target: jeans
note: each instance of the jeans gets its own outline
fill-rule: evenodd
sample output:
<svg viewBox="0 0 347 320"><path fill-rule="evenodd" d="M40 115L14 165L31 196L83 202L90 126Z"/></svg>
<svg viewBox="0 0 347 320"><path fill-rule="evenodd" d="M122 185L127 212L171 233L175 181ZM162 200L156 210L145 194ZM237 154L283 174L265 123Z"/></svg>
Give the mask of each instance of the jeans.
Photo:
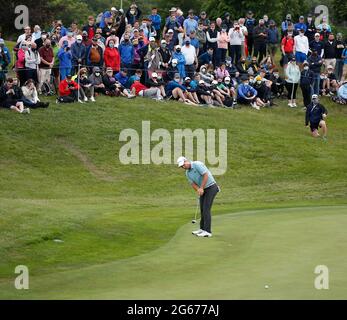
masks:
<svg viewBox="0 0 347 320"><path fill-rule="evenodd" d="M230 52L231 62L234 64L238 63L241 57L241 45L231 45L230 48Z"/></svg>
<svg viewBox="0 0 347 320"><path fill-rule="evenodd" d="M315 94L319 95L320 87L320 73L314 73L313 80L313 94Z"/></svg>

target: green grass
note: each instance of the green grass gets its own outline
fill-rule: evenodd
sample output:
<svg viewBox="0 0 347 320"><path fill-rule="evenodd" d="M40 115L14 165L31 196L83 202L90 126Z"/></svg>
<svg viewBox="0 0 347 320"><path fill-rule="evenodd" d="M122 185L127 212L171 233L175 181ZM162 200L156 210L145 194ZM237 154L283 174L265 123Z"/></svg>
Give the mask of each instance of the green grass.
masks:
<svg viewBox="0 0 347 320"><path fill-rule="evenodd" d="M182 172L174 165L123 165L119 162L118 153L122 143L118 141L120 130L132 127L141 132L141 120L150 120L152 129L164 128L172 132L177 128L228 128L228 169L225 175L216 178L223 189L214 206L214 215L268 208L309 207L347 204L347 164L345 154L347 147L347 109L323 100L329 111L329 140L326 144L320 139L314 140L304 126L304 114L301 108L291 110L282 103L277 107L258 112L245 107L240 110L211 109L197 108L175 103L159 103L139 98L135 100L100 98L96 104L51 105L48 110L34 110L29 117L0 109L0 149L0 286L1 298L24 297L12 287L15 265L22 264L29 266L36 292L29 290L26 297L44 297L45 287L48 298L97 297L93 294L104 292L100 297L129 297L131 290L117 296L105 283L106 275L112 270L112 263L121 263L127 259L149 253L168 243L180 227L191 220L195 210L195 197ZM241 223L236 231L231 223L231 234L223 231L223 216L219 218L221 231L211 248L225 237L240 244L240 252L247 245L249 232L264 237L256 223L265 224L261 214L254 213L245 226ZM331 227L324 235L332 247L329 259L337 252L333 237L345 221L344 212L320 209L322 213L322 225L317 225L317 233L321 231L326 221ZM274 238L277 230L278 237L285 229L278 212L267 222ZM51 277L61 284L48 296L48 287L43 286L41 291L35 284ZM189 246L192 242L187 225L177 235L182 246ZM305 234L304 228L292 234L294 238L288 245L295 245ZM306 226L317 221L312 209L299 211L309 215ZM64 288L71 276L79 273L79 281ZM289 218L295 230L301 219L295 214ZM246 281L250 274L245 271L240 277ZM154 289L150 297L162 297ZM230 258L237 263L238 255L230 254ZM148 281L157 275L150 273L145 277ZM248 297L257 296L257 291L250 291ZM187 297L189 292L185 296L183 283L180 297ZM53 242L55 238L63 239L64 243ZM100 273L100 282L92 280ZM333 224L338 214L340 223ZM248 224L255 228L248 231ZM277 250L282 245L283 241L278 243ZM277 291L278 296L286 295ZM341 297L339 290L336 297ZM229 297L238 296L231 293Z"/></svg>
<svg viewBox="0 0 347 320"><path fill-rule="evenodd" d="M12 283L7 283L7 290L0 297L44 299L51 298L73 299L77 297L84 299L248 299L346 299L346 285L345 268L347 261L344 244L347 240L345 225L347 221L347 206L330 207L262 210L233 214L221 215L214 219L214 237L210 239L199 239L190 234L191 224L184 225L168 243L157 250L136 257L100 265L94 265L87 268L32 277L29 291L18 291L11 289ZM317 290L313 285L317 276L314 272L317 265L326 265L329 270L329 290Z"/></svg>

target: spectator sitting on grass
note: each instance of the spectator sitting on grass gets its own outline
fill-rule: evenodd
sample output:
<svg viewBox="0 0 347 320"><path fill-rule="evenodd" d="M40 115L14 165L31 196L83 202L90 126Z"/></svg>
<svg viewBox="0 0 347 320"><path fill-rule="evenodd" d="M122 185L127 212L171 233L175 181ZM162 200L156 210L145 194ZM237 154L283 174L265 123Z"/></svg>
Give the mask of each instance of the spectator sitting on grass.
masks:
<svg viewBox="0 0 347 320"><path fill-rule="evenodd" d="M49 105L49 103L44 103L39 100L38 95L35 85L34 81L32 79L28 79L22 89L23 96L22 98L24 105L31 108L47 108Z"/></svg>
<svg viewBox="0 0 347 320"><path fill-rule="evenodd" d="M93 69L93 73L89 76L89 80L90 80L93 87L94 87L94 91L95 95L99 94L99 93L107 95L106 94L106 90L103 81L100 69L99 67L94 67Z"/></svg>
<svg viewBox="0 0 347 320"><path fill-rule="evenodd" d="M149 80L148 81L148 85L150 88L155 87L155 88L159 88L164 99L166 96L164 85L164 82L158 79L158 73L154 72L153 72Z"/></svg>
<svg viewBox="0 0 347 320"><path fill-rule="evenodd" d="M345 81L340 87L338 90L337 95L337 96L332 97L333 101L340 104L346 105L347 103L347 81Z"/></svg>
<svg viewBox="0 0 347 320"><path fill-rule="evenodd" d="M81 68L78 73L77 76L73 77L73 80L77 82L79 84L80 88L80 92L84 92L82 94L84 102L88 102L88 96L90 101L95 102L94 93L94 86L91 81L88 77L88 72L87 68Z"/></svg>
<svg viewBox="0 0 347 320"><path fill-rule="evenodd" d="M19 113L30 113L30 109L28 108L24 108L24 105L20 98L22 97L18 97L14 88L14 82L12 78L8 78L4 84L0 89L0 105L1 107L9 109Z"/></svg>
<svg viewBox="0 0 347 320"><path fill-rule="evenodd" d="M108 67L104 76L103 77L103 82L105 86L106 92L107 95L114 96L121 96L119 95L129 98L127 99L135 98L135 95L131 93L119 82L117 80L113 75L113 69L110 67Z"/></svg>
<svg viewBox="0 0 347 320"><path fill-rule="evenodd" d="M59 96L56 101L58 103L72 103L77 101L80 103L85 103L79 98L83 96L83 95L84 94L80 95L79 90L80 88L77 82L73 81L71 75L67 75L65 79L60 82L59 87Z"/></svg>

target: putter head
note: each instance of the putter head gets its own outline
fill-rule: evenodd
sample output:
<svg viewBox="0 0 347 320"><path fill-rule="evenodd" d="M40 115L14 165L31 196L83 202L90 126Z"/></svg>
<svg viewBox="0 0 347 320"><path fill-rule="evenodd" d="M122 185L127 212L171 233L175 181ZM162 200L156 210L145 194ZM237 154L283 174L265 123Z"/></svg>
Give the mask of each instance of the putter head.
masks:
<svg viewBox="0 0 347 320"><path fill-rule="evenodd" d="M194 218L192 221L192 224L195 224L196 222L196 220Z"/></svg>

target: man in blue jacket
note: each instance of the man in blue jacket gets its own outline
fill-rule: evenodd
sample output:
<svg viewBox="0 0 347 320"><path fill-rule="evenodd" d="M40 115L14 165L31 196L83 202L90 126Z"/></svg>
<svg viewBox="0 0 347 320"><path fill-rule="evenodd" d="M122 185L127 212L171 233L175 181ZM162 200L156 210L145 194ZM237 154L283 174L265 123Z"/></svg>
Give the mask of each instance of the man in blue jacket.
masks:
<svg viewBox="0 0 347 320"><path fill-rule="evenodd" d="M73 43L71 47L72 58L72 62L74 70L76 70L78 69L78 65L84 65L86 61L86 48L84 44L82 42L82 37L81 35L77 35L76 38L76 42ZM72 72L75 73L77 72Z"/></svg>
<svg viewBox="0 0 347 320"><path fill-rule="evenodd" d="M328 113L326 109L323 105L319 103L318 95L314 94L312 96L312 101L308 106L306 112L305 121L305 125L308 127L310 124L311 133L313 137L318 137L320 136L318 130L318 128L322 128L323 134L323 140L327 140L327 126L325 121L325 117L326 119Z"/></svg>
<svg viewBox="0 0 347 320"><path fill-rule="evenodd" d="M124 40L120 43L118 50L119 48L119 52L121 59L121 66L125 68L132 68L133 61L134 57L134 48L130 40L129 34L126 33L124 36Z"/></svg>
<svg viewBox="0 0 347 320"><path fill-rule="evenodd" d="M242 78L242 82L238 87L237 93L238 95L237 99L239 104L249 104L254 108L258 110L259 110L259 105L258 107L256 102L257 96L257 90L255 89L250 85L249 84L249 80L247 75Z"/></svg>
<svg viewBox="0 0 347 320"><path fill-rule="evenodd" d="M160 39L161 21L161 17L157 12L157 8L155 7L152 8L152 13L149 17L150 20L151 18L152 24L153 26L156 31L156 35L155 37L157 40Z"/></svg>

